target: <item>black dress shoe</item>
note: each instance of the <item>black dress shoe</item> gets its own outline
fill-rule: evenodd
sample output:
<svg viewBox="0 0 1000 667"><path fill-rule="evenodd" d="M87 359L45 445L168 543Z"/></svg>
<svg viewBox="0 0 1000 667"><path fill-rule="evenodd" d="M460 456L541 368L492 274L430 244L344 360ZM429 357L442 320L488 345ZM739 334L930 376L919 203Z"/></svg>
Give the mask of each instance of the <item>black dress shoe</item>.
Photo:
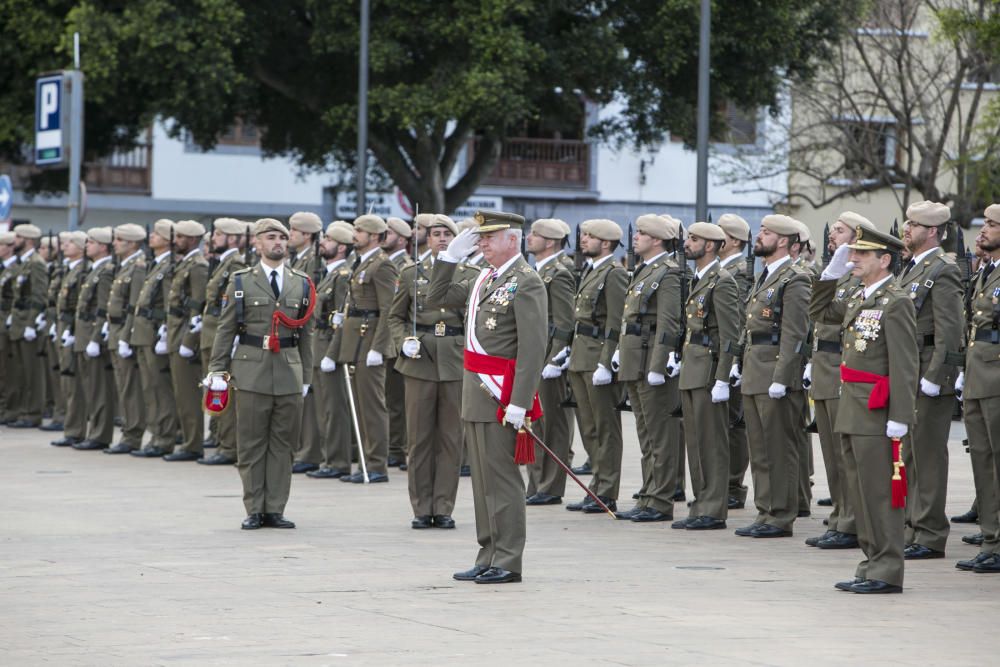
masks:
<svg viewBox="0 0 1000 667"><path fill-rule="evenodd" d="M205 465L232 465L237 462L233 459L218 452L210 456L197 459L197 463Z"/></svg>
<svg viewBox="0 0 1000 667"><path fill-rule="evenodd" d="M99 450L108 449L109 444L90 439L71 445L75 449L84 451Z"/></svg>
<svg viewBox="0 0 1000 667"><path fill-rule="evenodd" d="M196 461L202 458L203 455L192 452L182 450L177 452L166 455L163 458L164 461L178 462L189 461Z"/></svg>
<svg viewBox="0 0 1000 667"><path fill-rule="evenodd" d="M400 467L400 465L404 463L404 459L402 459L390 456L387 461L387 467Z"/></svg>
<svg viewBox="0 0 1000 667"><path fill-rule="evenodd" d="M433 527L432 517L428 515L415 516L411 521L411 529L429 529Z"/></svg>
<svg viewBox="0 0 1000 667"><path fill-rule="evenodd" d="M263 524L263 514L255 513L247 516L242 522L241 527L244 530L253 530L260 529Z"/></svg>
<svg viewBox="0 0 1000 667"><path fill-rule="evenodd" d="M824 518L822 522L824 526L829 526L829 520L828 518Z"/></svg>
<svg viewBox="0 0 1000 667"><path fill-rule="evenodd" d="M712 530L725 529L727 526L727 521L708 516L701 516L690 522L686 527L687 530Z"/></svg>
<svg viewBox="0 0 1000 667"><path fill-rule="evenodd" d="M572 468L572 472L578 476L585 475L592 475L593 471L589 459L585 463L580 466L574 467Z"/></svg>
<svg viewBox="0 0 1000 667"><path fill-rule="evenodd" d="M119 454L127 454L133 451L133 447L127 444L123 443L119 443L102 451L104 452L102 453L114 455Z"/></svg>
<svg viewBox="0 0 1000 667"><path fill-rule="evenodd" d="M368 476L370 484L381 483L386 483L390 480L386 473L375 472L371 472ZM359 483L363 482L363 477L359 482Z"/></svg>
<svg viewBox="0 0 1000 667"><path fill-rule="evenodd" d="M825 507L832 507L833 503L832 498L822 498L817 500L817 505Z"/></svg>
<svg viewBox="0 0 1000 667"><path fill-rule="evenodd" d="M651 507L646 507L643 511L632 516L630 520L634 522L660 522L672 520L672 517Z"/></svg>
<svg viewBox="0 0 1000 667"><path fill-rule="evenodd" d="M305 462L294 462L292 468L292 473L295 474L305 473L319 469L319 465L317 464Z"/></svg>
<svg viewBox="0 0 1000 667"><path fill-rule="evenodd" d="M996 554L992 554L992 558L988 558L981 561L973 567L973 571L977 573L1000 573L1000 557Z"/></svg>
<svg viewBox="0 0 1000 667"><path fill-rule="evenodd" d="M555 496L538 492L526 499L526 505L531 506L554 505L558 505L562 503L562 496Z"/></svg>
<svg viewBox="0 0 1000 667"><path fill-rule="evenodd" d="M682 502L686 501L686 495L684 489L677 489L674 493L671 498L675 502Z"/></svg>
<svg viewBox="0 0 1000 667"><path fill-rule="evenodd" d="M975 566L983 562L994 558L994 554L981 552L973 558L968 560L961 560L956 563L956 568L965 571L974 571Z"/></svg>
<svg viewBox="0 0 1000 667"><path fill-rule="evenodd" d="M739 500L737 497L729 496L727 503L727 508L731 510L736 509L743 509L745 506L745 501Z"/></svg>
<svg viewBox="0 0 1000 667"><path fill-rule="evenodd" d="M460 468L460 477L471 477L471 467L468 465L462 465Z"/></svg>
<svg viewBox="0 0 1000 667"><path fill-rule="evenodd" d="M642 496L641 490L632 494L632 499L637 500L639 500Z"/></svg>
<svg viewBox="0 0 1000 667"><path fill-rule="evenodd" d="M975 511L971 509L962 515L953 516L949 519L953 523L977 523L979 519L979 514Z"/></svg>
<svg viewBox="0 0 1000 667"><path fill-rule="evenodd" d="M756 538L774 538L791 537L793 533L789 530L782 529L778 527L767 524L761 524L750 533L750 536Z"/></svg>
<svg viewBox="0 0 1000 667"><path fill-rule="evenodd" d="M850 592L862 594L885 594L902 593L903 590L901 586L889 584L883 581L869 579L862 582L853 584L850 588Z"/></svg>
<svg viewBox="0 0 1000 667"><path fill-rule="evenodd" d="M819 541L816 546L821 549L852 549L861 548L856 535L839 532L836 532L834 536L829 538L824 538Z"/></svg>
<svg viewBox="0 0 1000 667"><path fill-rule="evenodd" d="M689 523L693 522L697 517L689 516L682 519L675 521L671 524L671 528L681 530L686 529Z"/></svg>
<svg viewBox="0 0 1000 667"><path fill-rule="evenodd" d="M833 537L837 535L837 531L827 530L823 535L811 537L806 539L805 542L806 545L812 547L816 547L819 541L825 539Z"/></svg>
<svg viewBox="0 0 1000 667"><path fill-rule="evenodd" d="M317 470L307 472L306 475L312 478L325 478L334 479L341 478L345 476L350 476L350 471L345 471L326 467L322 467Z"/></svg>
<svg viewBox="0 0 1000 667"><path fill-rule="evenodd" d="M476 577L490 570L491 568L487 566L478 565L474 565L471 569L453 574L453 579L460 581L474 581Z"/></svg>
<svg viewBox="0 0 1000 667"><path fill-rule="evenodd" d="M594 514L603 513L606 511L601 506L592 500L582 507L580 511L583 513ZM599 496L598 497L611 512L615 512L617 509L617 505L615 500L607 497Z"/></svg>
<svg viewBox="0 0 1000 667"><path fill-rule="evenodd" d="M963 542L972 545L982 545L984 541L983 533L979 533L977 534L964 536L961 538Z"/></svg>
<svg viewBox="0 0 1000 667"><path fill-rule="evenodd" d="M616 519L629 520L635 515L644 511L645 507L637 505L632 508L628 510L620 511L615 513Z"/></svg>
<svg viewBox="0 0 1000 667"><path fill-rule="evenodd" d="M41 422L24 420L22 419L18 419L13 422L7 425L10 428L22 429L27 428L38 428L41 424Z"/></svg>
<svg viewBox="0 0 1000 667"><path fill-rule="evenodd" d="M202 445L204 449L217 448L218 444L217 440L213 437L208 438L204 439Z"/></svg>
<svg viewBox="0 0 1000 667"><path fill-rule="evenodd" d="M455 529L455 520L449 515L434 515L433 520L434 527L442 529Z"/></svg>
<svg viewBox="0 0 1000 667"><path fill-rule="evenodd" d="M138 457L153 458L160 458L167 454L166 450L156 446L130 451L130 455Z"/></svg>
<svg viewBox="0 0 1000 667"><path fill-rule="evenodd" d="M287 520L281 513L264 513L262 522L265 527L284 529L294 529L295 525L293 521Z"/></svg>
<svg viewBox="0 0 1000 667"><path fill-rule="evenodd" d="M834 587L838 589L843 591L850 592L853 585L862 583L865 580L860 577L856 577L852 580L848 581L844 581L835 583Z"/></svg>
<svg viewBox="0 0 1000 667"><path fill-rule="evenodd" d="M50 443L52 446L63 447L71 446L75 444L83 441L83 438L79 438L68 436L51 442Z"/></svg>
<svg viewBox="0 0 1000 667"><path fill-rule="evenodd" d="M64 430L64 424L61 422L57 422L53 421L53 422L39 426L39 430L46 431L52 431L52 432Z"/></svg>
<svg viewBox="0 0 1000 667"><path fill-rule="evenodd" d="M491 584L512 583L521 582L522 578L520 573L513 572L497 567L493 567L474 578L476 584Z"/></svg>
<svg viewBox="0 0 1000 667"><path fill-rule="evenodd" d="M796 513L798 518L803 518L810 517L811 515L811 511L809 510L800 510Z"/></svg>
<svg viewBox="0 0 1000 667"><path fill-rule="evenodd" d="M582 511L583 507L588 504L591 504L592 502L589 496L585 496L581 501L570 503L565 506L566 510L571 511Z"/></svg>
<svg viewBox="0 0 1000 667"><path fill-rule="evenodd" d="M904 549L904 560L915 560L938 559L946 557L943 551L934 550L919 544L912 544Z"/></svg>
<svg viewBox="0 0 1000 667"><path fill-rule="evenodd" d="M739 528L734 531L734 534L738 536L752 536L752 534L755 529L764 524L757 523L753 523L749 525Z"/></svg>
<svg viewBox="0 0 1000 667"><path fill-rule="evenodd" d="M406 462L402 462L398 467L400 471L404 471L408 470L408 466Z"/></svg>
<svg viewBox="0 0 1000 667"><path fill-rule="evenodd" d="M355 478L359 479L359 484L363 480L361 471L360 470L352 474L349 471L339 478L341 482L348 483L353 483Z"/></svg>

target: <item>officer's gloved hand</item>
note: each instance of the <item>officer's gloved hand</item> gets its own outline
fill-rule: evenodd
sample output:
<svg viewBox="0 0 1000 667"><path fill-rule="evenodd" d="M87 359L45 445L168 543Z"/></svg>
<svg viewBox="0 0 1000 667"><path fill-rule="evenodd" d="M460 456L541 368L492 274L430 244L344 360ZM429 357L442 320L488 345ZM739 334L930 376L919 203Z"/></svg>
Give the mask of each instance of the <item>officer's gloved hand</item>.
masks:
<svg viewBox="0 0 1000 667"><path fill-rule="evenodd" d="M455 263L464 259L473 253L478 245L479 235L472 233L471 229L465 229L456 236L449 244L447 249L440 258L447 262Z"/></svg>
<svg viewBox="0 0 1000 667"><path fill-rule="evenodd" d="M87 356L91 358L97 358L100 354L100 345L93 341L89 341L85 349L85 352Z"/></svg>
<svg viewBox="0 0 1000 667"><path fill-rule="evenodd" d="M666 376L664 374L652 371L647 373L647 383L652 386L658 386L664 384L666 380Z"/></svg>
<svg viewBox="0 0 1000 667"><path fill-rule="evenodd" d="M821 275L821 280L838 280L849 272L853 267L853 263L849 261L851 250L846 243L837 248L833 254L829 264L823 271Z"/></svg>
<svg viewBox="0 0 1000 667"><path fill-rule="evenodd" d="M157 332L157 335L159 338L166 339L167 335L167 328L165 324L161 324Z"/></svg>
<svg viewBox="0 0 1000 667"><path fill-rule="evenodd" d="M124 340L118 340L118 353L119 357L124 359L132 357L133 351L129 343Z"/></svg>
<svg viewBox="0 0 1000 667"><path fill-rule="evenodd" d="M675 352L669 352L668 359L666 365L666 376L671 378L676 377L680 372L682 363L680 359L678 359Z"/></svg>
<svg viewBox="0 0 1000 667"><path fill-rule="evenodd" d="M599 386L611 384L613 378L611 371L601 364L598 365L592 376L592 386Z"/></svg>
<svg viewBox="0 0 1000 667"><path fill-rule="evenodd" d="M611 368L613 372L617 373L620 369L620 349L616 349L611 360Z"/></svg>
<svg viewBox="0 0 1000 667"><path fill-rule="evenodd" d="M366 362L366 366L371 367L377 367L383 365L384 361L383 356L381 353L375 350L371 350L367 353Z"/></svg>
<svg viewBox="0 0 1000 667"><path fill-rule="evenodd" d="M731 387L738 387L741 385L742 377L738 363L734 362L731 367L729 376L730 382Z"/></svg>
<svg viewBox="0 0 1000 667"><path fill-rule="evenodd" d="M812 362L808 362L805 367L802 378L802 382L803 388L807 389L811 387L812 377Z"/></svg>
<svg viewBox="0 0 1000 667"><path fill-rule="evenodd" d="M781 399L786 395L787 391L787 386L780 383L775 382L770 385L768 391L770 398L775 399Z"/></svg>
<svg viewBox="0 0 1000 667"><path fill-rule="evenodd" d="M305 398L308 394L310 390L311 386L310 384L303 384L302 391L302 397Z"/></svg>
<svg viewBox="0 0 1000 667"><path fill-rule="evenodd" d="M154 353L161 356L167 354L168 350L167 342L163 339L158 339L154 346Z"/></svg>
<svg viewBox="0 0 1000 667"><path fill-rule="evenodd" d="M562 369L558 366L551 364L547 364L543 367L541 375L544 380L554 379L560 377L562 373Z"/></svg>
<svg viewBox="0 0 1000 667"><path fill-rule="evenodd" d="M888 419L886 426L886 436L892 439L898 439L904 437L908 432L908 425L889 420Z"/></svg>
<svg viewBox="0 0 1000 667"><path fill-rule="evenodd" d="M523 408L513 405L508 405L505 412L504 422L516 429L520 429L524 425L526 410Z"/></svg>
<svg viewBox="0 0 1000 667"><path fill-rule="evenodd" d="M56 323L52 323L49 328L49 336L52 341L55 342L58 336L58 332Z"/></svg>
<svg viewBox="0 0 1000 667"><path fill-rule="evenodd" d="M560 369L564 370L568 368L570 361L571 348L567 346L551 359L551 363L558 366Z"/></svg>
<svg viewBox="0 0 1000 667"><path fill-rule="evenodd" d="M194 315L190 320L189 329L191 333L198 333L202 331L203 317L200 315Z"/></svg>
<svg viewBox="0 0 1000 667"><path fill-rule="evenodd" d="M409 358L417 358L419 355L421 345L419 339L410 337L404 340L401 349L402 353Z"/></svg>
<svg viewBox="0 0 1000 667"><path fill-rule="evenodd" d="M102 341L107 343L109 335L109 324L106 320L102 326L101 331Z"/></svg>
<svg viewBox="0 0 1000 667"><path fill-rule="evenodd" d="M46 325L46 318L44 312L40 312L35 319L35 325L37 329L44 330Z"/></svg>
<svg viewBox="0 0 1000 667"><path fill-rule="evenodd" d="M211 373L202 380L202 385L213 391L227 391L228 385L223 375L215 373Z"/></svg>
<svg viewBox="0 0 1000 667"><path fill-rule="evenodd" d="M940 385L931 382L925 378L920 378L920 391L925 395L929 397L936 397L940 395L941 387Z"/></svg>
<svg viewBox="0 0 1000 667"><path fill-rule="evenodd" d="M69 332L69 328L63 331L61 338L63 347L70 347L74 345L75 341L75 336Z"/></svg>
<svg viewBox="0 0 1000 667"><path fill-rule="evenodd" d="M719 403L728 401L730 397L730 387L728 382L716 380L711 390L711 399L713 403Z"/></svg>
<svg viewBox="0 0 1000 667"><path fill-rule="evenodd" d="M6 328L10 328L12 324L12 316L13 315L9 314L6 319L5 324Z"/></svg>
<svg viewBox="0 0 1000 667"><path fill-rule="evenodd" d="M341 326L344 320L344 313L339 311L335 311L332 316L332 326L337 327Z"/></svg>
<svg viewBox="0 0 1000 667"><path fill-rule="evenodd" d="M325 373L330 373L336 371L336 362L327 356L325 356L321 359L320 366L320 370Z"/></svg>
<svg viewBox="0 0 1000 667"><path fill-rule="evenodd" d="M33 341L37 339L37 332L35 328L31 326L27 326L24 331L24 336L25 340L29 341Z"/></svg>
<svg viewBox="0 0 1000 667"><path fill-rule="evenodd" d="M964 386L964 371L961 371L955 381L954 390L959 400L961 401L963 396Z"/></svg>
<svg viewBox="0 0 1000 667"><path fill-rule="evenodd" d="M179 353L181 357L186 358L191 358L195 356L195 351L182 344L179 349Z"/></svg>

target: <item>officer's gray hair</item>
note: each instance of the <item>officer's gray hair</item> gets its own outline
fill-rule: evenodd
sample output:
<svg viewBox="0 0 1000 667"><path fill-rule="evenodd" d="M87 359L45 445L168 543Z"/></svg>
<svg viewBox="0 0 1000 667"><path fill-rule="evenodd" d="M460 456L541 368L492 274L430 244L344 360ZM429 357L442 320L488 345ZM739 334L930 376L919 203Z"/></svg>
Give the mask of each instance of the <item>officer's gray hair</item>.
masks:
<svg viewBox="0 0 1000 667"><path fill-rule="evenodd" d="M507 228L509 229L504 230L505 238L513 238L519 244L520 244L523 233L521 229Z"/></svg>

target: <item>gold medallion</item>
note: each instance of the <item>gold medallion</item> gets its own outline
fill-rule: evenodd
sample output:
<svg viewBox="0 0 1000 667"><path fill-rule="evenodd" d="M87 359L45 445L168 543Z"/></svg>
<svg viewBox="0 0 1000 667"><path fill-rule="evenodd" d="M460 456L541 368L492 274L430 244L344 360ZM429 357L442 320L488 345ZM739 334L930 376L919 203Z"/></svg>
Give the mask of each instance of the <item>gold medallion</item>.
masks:
<svg viewBox="0 0 1000 667"><path fill-rule="evenodd" d="M859 352L864 352L867 348L867 340L860 338L855 340L855 349Z"/></svg>
<svg viewBox="0 0 1000 667"><path fill-rule="evenodd" d="M488 317L485 322L486 328L491 331L495 329L497 325L496 319L493 317Z"/></svg>

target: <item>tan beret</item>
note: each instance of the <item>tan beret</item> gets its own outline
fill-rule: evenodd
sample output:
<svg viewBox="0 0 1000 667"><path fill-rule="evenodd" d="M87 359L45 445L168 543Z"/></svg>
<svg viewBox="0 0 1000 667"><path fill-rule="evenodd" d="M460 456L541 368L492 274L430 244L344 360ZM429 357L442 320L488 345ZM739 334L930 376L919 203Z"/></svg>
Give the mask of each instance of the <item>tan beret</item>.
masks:
<svg viewBox="0 0 1000 667"><path fill-rule="evenodd" d="M659 215L666 220L670 235L666 238L671 239L677 239L682 238L683 233L685 230L683 223L678 219L668 214L663 214Z"/></svg>
<svg viewBox="0 0 1000 667"><path fill-rule="evenodd" d="M925 226L939 226L948 222L951 218L951 213L949 208L945 204L936 202L926 201L919 201L911 204L906 211L906 216L907 220Z"/></svg>
<svg viewBox="0 0 1000 667"><path fill-rule="evenodd" d="M530 232L545 239L560 240L566 237L569 232L569 227L564 221L557 219L538 219L533 222L530 228Z"/></svg>
<svg viewBox="0 0 1000 667"><path fill-rule="evenodd" d="M718 225L705 222L696 222L687 230L689 236L693 235L703 239L717 241L725 241L726 237L726 232Z"/></svg>
<svg viewBox="0 0 1000 667"><path fill-rule="evenodd" d="M146 237L146 233L142 226L132 223L125 223L114 228L114 235L121 240L130 241L143 241Z"/></svg>
<svg viewBox="0 0 1000 667"><path fill-rule="evenodd" d="M354 223L354 227L359 230L374 234L379 234L383 233L387 230L388 226L385 220L379 216L372 214L364 214L355 219Z"/></svg>
<svg viewBox="0 0 1000 667"><path fill-rule="evenodd" d="M429 229L433 227L446 227L452 234L457 236L459 232L459 228L456 224L450 217L443 214L428 214L429 218L425 220L423 226Z"/></svg>
<svg viewBox="0 0 1000 667"><path fill-rule="evenodd" d="M174 228L175 235L182 235L192 237L201 237L207 232L203 224L193 220L182 220L175 223Z"/></svg>
<svg viewBox="0 0 1000 667"><path fill-rule="evenodd" d="M312 212L295 212L289 219L289 228L305 233L313 234L321 232L323 228L322 222L319 216Z"/></svg>
<svg viewBox="0 0 1000 667"><path fill-rule="evenodd" d="M255 222L252 232L254 236L258 236L268 232L278 232L282 234L287 238L289 235L289 230L278 220L271 218L262 218Z"/></svg>
<svg viewBox="0 0 1000 667"><path fill-rule="evenodd" d="M87 234L88 238L96 242L104 244L110 244L113 240L113 235L112 228L108 226L104 227L97 227L87 230Z"/></svg>
<svg viewBox="0 0 1000 667"><path fill-rule="evenodd" d="M246 223L234 218L223 217L215 219L213 223L213 229L227 235L240 235L245 234L247 227Z"/></svg>
<svg viewBox="0 0 1000 667"><path fill-rule="evenodd" d="M473 218L466 218L456 223L459 232L463 231L467 229L472 229L478 226L476 222Z"/></svg>
<svg viewBox="0 0 1000 667"><path fill-rule="evenodd" d="M645 214L638 217L634 225L638 231L657 239L666 240L676 238L676 227L671 225L664 216L653 214Z"/></svg>
<svg viewBox="0 0 1000 667"><path fill-rule="evenodd" d="M599 239L603 240L616 242L620 241L623 235L622 229L616 222L606 219L592 219L581 222L582 232Z"/></svg>
<svg viewBox="0 0 1000 667"><path fill-rule="evenodd" d="M174 227L175 223L169 219L160 219L155 222L153 226L153 231L165 239L169 239L171 236L171 231Z"/></svg>
<svg viewBox="0 0 1000 667"><path fill-rule="evenodd" d="M397 217L389 217L386 221L387 227L398 235L404 238L410 238L412 235L412 229L408 223Z"/></svg>
<svg viewBox="0 0 1000 667"><path fill-rule="evenodd" d="M28 223L23 223L15 226L13 229L14 234L26 239L39 239L42 235L41 229L35 225Z"/></svg>
<svg viewBox="0 0 1000 667"><path fill-rule="evenodd" d="M15 235L13 231L2 231L0 234L0 244L5 245L12 245L15 241Z"/></svg>
<svg viewBox="0 0 1000 667"><path fill-rule="evenodd" d="M513 213L498 211L476 211L474 218L477 225L472 231L476 233L488 233L507 229L522 230L526 219L523 216Z"/></svg>
<svg viewBox="0 0 1000 667"><path fill-rule="evenodd" d="M50 234L45 235L41 238L39 247L44 248L53 248L57 247L58 242L56 238Z"/></svg>
<svg viewBox="0 0 1000 667"><path fill-rule="evenodd" d="M792 220L796 223L799 230L799 240L804 244L809 244L811 240L811 235L808 226L804 223L796 219L792 218Z"/></svg>
<svg viewBox="0 0 1000 667"><path fill-rule="evenodd" d="M993 221L1000 223L1000 204L992 204L985 209L984 214L985 217Z"/></svg>
<svg viewBox="0 0 1000 667"><path fill-rule="evenodd" d="M764 217L761 222L761 227L781 235L790 236L794 236L800 233L800 223L796 220L788 216L780 214L771 214Z"/></svg>
<svg viewBox="0 0 1000 667"><path fill-rule="evenodd" d="M719 217L718 222L718 226L728 235L740 241L749 242L750 238L750 226L742 217L735 214L727 213Z"/></svg>
<svg viewBox="0 0 1000 667"><path fill-rule="evenodd" d="M859 227L864 227L870 229L876 229L875 225L870 220L863 216L852 211L844 211L838 216L837 221L841 222L856 232Z"/></svg>
<svg viewBox="0 0 1000 667"><path fill-rule="evenodd" d="M325 234L327 238L340 244L351 245L354 241L354 227L345 221L337 220L329 224L326 230Z"/></svg>
<svg viewBox="0 0 1000 667"><path fill-rule="evenodd" d="M78 230L77 231L65 232L65 237L60 235L61 240L74 244L82 249L85 248L88 235L86 232Z"/></svg>

